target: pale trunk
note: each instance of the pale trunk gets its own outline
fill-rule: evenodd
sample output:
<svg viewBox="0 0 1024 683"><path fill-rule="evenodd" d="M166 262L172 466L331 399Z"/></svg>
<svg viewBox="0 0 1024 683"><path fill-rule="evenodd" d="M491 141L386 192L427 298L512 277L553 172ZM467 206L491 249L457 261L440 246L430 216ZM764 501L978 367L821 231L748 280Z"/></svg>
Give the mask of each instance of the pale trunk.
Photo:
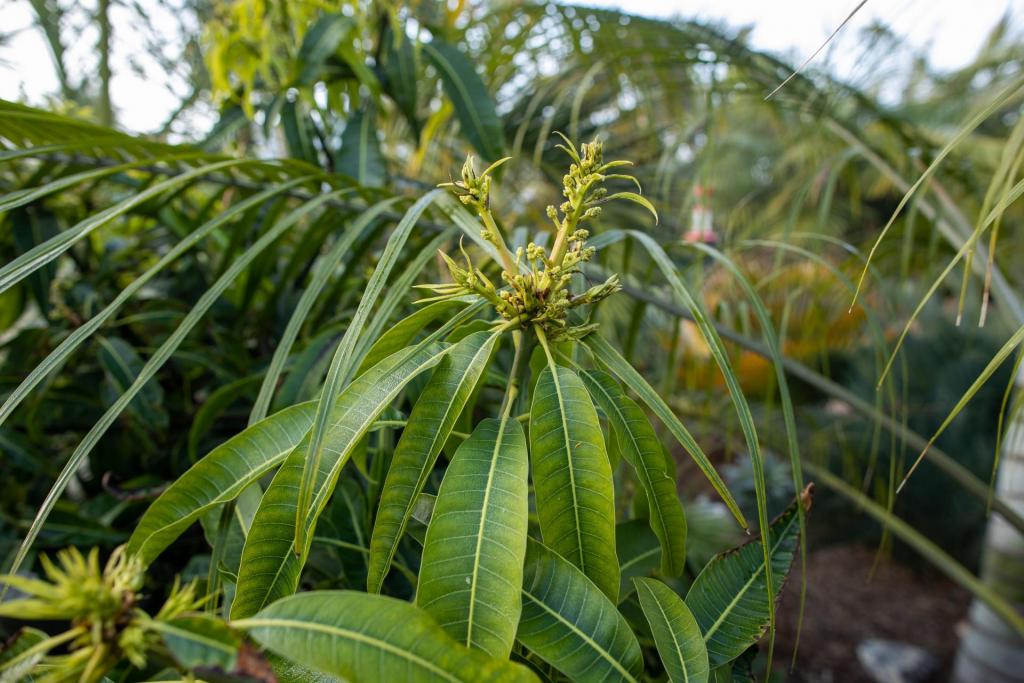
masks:
<svg viewBox="0 0 1024 683"><path fill-rule="evenodd" d="M1003 621L980 601L976 599L970 609L955 662L953 683L1024 683L1024 637ZM988 586L1024 612L1024 537L1001 517L994 513L988 525L982 561L982 578ZM1004 440L997 481L997 494L1017 511L1024 514L1024 410L1018 409L1013 412ZM1017 377L1017 392L1024 391L1024 364Z"/></svg>

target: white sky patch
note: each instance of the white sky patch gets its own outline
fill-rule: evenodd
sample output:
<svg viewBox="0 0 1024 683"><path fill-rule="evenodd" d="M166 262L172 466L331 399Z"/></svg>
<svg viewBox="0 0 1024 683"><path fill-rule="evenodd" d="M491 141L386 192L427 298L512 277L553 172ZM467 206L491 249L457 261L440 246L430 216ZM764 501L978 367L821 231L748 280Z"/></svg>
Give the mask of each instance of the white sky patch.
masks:
<svg viewBox="0 0 1024 683"><path fill-rule="evenodd" d="M872 55L864 55L862 30L876 22L884 23L903 40L902 46L925 54L935 69L954 69L970 62L994 25L1007 11L1016 18L1024 8L1024 0L870 0L811 67L827 65L841 78L855 82L879 65ZM751 27L751 45L778 53L797 65L814 52L860 0L586 0L585 5L615 8L653 17L677 16L727 24L730 28ZM112 15L114 36L112 98L120 127L133 132L151 132L157 130L186 95L187 85L181 78L167 78L159 68L146 68L145 41L116 11ZM0 97L45 107L58 87L51 56L27 0L0 0L0 31L10 37L0 48ZM68 67L75 79L86 70L95 70L95 33L93 29L68 52ZM150 15L154 31L167 35L178 30L173 17L155 0L137 0ZM79 24L85 25L96 0L80 0Z"/></svg>

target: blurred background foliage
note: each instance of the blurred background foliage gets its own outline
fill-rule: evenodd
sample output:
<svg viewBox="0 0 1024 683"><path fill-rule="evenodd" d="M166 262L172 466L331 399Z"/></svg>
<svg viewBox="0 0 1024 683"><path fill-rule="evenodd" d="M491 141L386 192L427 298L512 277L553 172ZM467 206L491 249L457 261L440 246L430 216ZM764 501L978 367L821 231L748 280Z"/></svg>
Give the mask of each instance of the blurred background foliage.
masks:
<svg viewBox="0 0 1024 683"><path fill-rule="evenodd" d="M278 182L309 178L245 209L234 221L153 274L105 325L5 417L0 432L0 556L10 557L71 452L216 281L294 202L330 188L340 195L256 256L109 429L76 472L35 548L121 544L147 502L200 455L245 427L267 368L325 248L373 200L410 197L455 175L468 148L488 162L509 154L495 203L518 244L547 220L536 208L557 202L562 162L553 132L578 140L602 137L608 158L627 158L662 220L646 230L667 249L726 337L771 460L769 489L777 512L793 494L778 389L755 309L732 271L691 244L709 237L754 287L778 331L790 374L803 459L846 483L820 499L811 527L812 547L860 540L918 564L920 548L905 533L895 540L864 511L858 490L971 571L978 569L1010 363L995 372L952 424L898 497L894 489L928 440L1022 320L1024 215L1012 192L1019 171L1023 44L1009 19L997 25L971 64L953 72L935 71L921 58L898 80L881 67L854 86L812 68L766 99L794 67L751 46L745 32L678 19L658 20L562 4L485 2L195 1L156 3L180 22L171 33L153 26L144 4L101 0L92 12L55 0L30 1L61 82L50 109L80 122L6 103L1 106L0 261L11 261L105 208L151 193L0 297L0 392L10 395L31 370L199 225ZM627 288L598 309L603 328L671 403L753 509L754 488L739 427L707 348L646 254L620 243L605 248L591 274L620 271ZM271 409L312 398L397 213L384 212L359 235L298 331ZM175 73L184 95L161 129L142 139L120 134L110 100L110 13L120 13L118 31L140 31L150 42L147 66ZM998 245L979 238L971 267L945 268L998 204ZM726 548L736 537L714 514L692 517L694 543ZM646 226L641 207L610 206L596 230ZM713 504L680 452L680 485L689 509ZM863 36L864 59L906 49L897 37L878 27ZM79 80L69 74L70 48L84 38L95 44L95 67ZM440 215L413 237L410 263L447 219ZM166 577L187 567L188 553L162 559L153 571ZM243 158L266 160L216 168L174 183L203 165ZM893 225L867 265L867 254L895 212ZM413 310L403 298L379 325ZM191 562L201 564L205 547L197 530ZM902 197L921 177L926 181L903 208ZM865 285L851 310L858 279L866 268Z"/></svg>

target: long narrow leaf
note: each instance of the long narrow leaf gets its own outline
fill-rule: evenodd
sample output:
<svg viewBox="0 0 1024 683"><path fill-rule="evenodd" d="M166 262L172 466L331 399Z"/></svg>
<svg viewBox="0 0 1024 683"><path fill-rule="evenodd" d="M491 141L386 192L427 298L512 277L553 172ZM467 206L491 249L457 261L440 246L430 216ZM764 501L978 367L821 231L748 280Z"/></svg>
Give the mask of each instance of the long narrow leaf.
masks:
<svg viewBox="0 0 1024 683"><path fill-rule="evenodd" d="M416 403L394 453L384 484L371 538L367 587L368 592L379 592L419 495L455 423L484 372L498 336L478 331L459 342L437 368Z"/></svg>
<svg viewBox="0 0 1024 683"><path fill-rule="evenodd" d="M241 255L215 283L204 293L175 330L151 357L132 384L114 403L90 430L68 460L40 507L12 563L11 573L17 572L54 506L82 462L117 418L131 402L135 396L169 359L188 334L240 273L265 249L304 217L332 199L343 190L326 193L301 205L272 227Z"/></svg>
<svg viewBox="0 0 1024 683"><path fill-rule="evenodd" d="M326 378L312 429L308 455L304 463L296 510L295 537L296 548L300 549L306 544L304 520L311 514L314 477L320 465L328 415L333 407L334 398L345 383L355 364L354 353L358 339L374 305L387 280L410 233L424 211L441 194L436 189L418 200L406 213L392 234L364 291L356 311L336 351Z"/></svg>
<svg viewBox="0 0 1024 683"><path fill-rule="evenodd" d="M426 534L415 603L430 614L455 640L485 652L498 659L507 659L511 652L522 607L521 591L527 538L528 490L529 461L526 436L521 425L514 419L485 419L457 449L445 473Z"/></svg>

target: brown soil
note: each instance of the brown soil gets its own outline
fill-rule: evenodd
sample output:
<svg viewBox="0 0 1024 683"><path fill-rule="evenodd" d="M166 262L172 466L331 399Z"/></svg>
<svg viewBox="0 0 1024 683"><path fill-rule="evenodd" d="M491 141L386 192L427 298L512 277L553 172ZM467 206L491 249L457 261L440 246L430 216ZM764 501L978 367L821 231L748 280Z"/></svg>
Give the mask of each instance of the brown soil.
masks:
<svg viewBox="0 0 1024 683"><path fill-rule="evenodd" d="M957 644L956 627L965 616L970 594L933 571L916 571L892 562L883 562L870 574L876 556L874 549L854 546L834 546L810 551L805 614L796 668L785 680L795 683L873 683L857 661L856 648L866 638L892 639L920 646L942 660L944 670L933 679L938 683L947 679ZM796 632L800 586L798 560L783 593L779 611L776 651L777 667L789 668Z"/></svg>

